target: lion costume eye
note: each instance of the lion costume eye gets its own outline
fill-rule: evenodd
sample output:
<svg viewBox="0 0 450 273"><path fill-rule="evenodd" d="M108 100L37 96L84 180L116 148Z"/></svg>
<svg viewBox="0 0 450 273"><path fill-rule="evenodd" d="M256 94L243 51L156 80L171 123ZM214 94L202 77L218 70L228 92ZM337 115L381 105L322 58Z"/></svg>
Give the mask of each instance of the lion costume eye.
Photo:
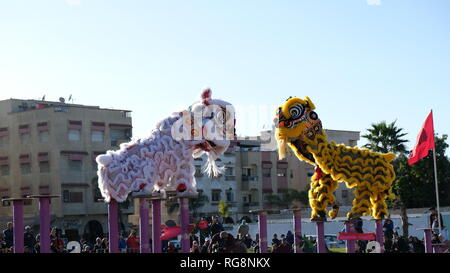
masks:
<svg viewBox="0 0 450 273"><path fill-rule="evenodd" d="M215 118L216 122L220 125L224 124L225 122L226 117L224 116L226 115L224 111L222 110L221 110L216 113Z"/></svg>
<svg viewBox="0 0 450 273"><path fill-rule="evenodd" d="M288 109L292 119L296 119L302 116L304 111L304 109L302 105L301 104L297 104Z"/></svg>

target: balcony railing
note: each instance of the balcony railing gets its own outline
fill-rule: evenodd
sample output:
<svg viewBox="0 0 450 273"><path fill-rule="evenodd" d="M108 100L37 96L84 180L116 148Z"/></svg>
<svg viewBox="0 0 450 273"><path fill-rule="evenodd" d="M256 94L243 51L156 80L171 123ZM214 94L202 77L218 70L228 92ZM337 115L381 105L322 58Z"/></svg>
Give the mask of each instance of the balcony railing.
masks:
<svg viewBox="0 0 450 273"><path fill-rule="evenodd" d="M227 181L231 181L235 180L236 177L232 175L225 175L225 180Z"/></svg>
<svg viewBox="0 0 450 273"><path fill-rule="evenodd" d="M258 176L252 176L242 175L242 181L258 181Z"/></svg>

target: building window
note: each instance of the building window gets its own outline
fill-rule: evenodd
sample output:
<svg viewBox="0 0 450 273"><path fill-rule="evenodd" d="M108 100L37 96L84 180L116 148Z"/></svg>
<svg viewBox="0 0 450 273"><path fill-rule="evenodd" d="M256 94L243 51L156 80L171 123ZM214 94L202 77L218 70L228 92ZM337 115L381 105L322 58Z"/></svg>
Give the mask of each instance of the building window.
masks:
<svg viewBox="0 0 450 273"><path fill-rule="evenodd" d="M211 193L211 198L212 202L219 202L221 198L221 190L212 190Z"/></svg>
<svg viewBox="0 0 450 273"><path fill-rule="evenodd" d="M68 139L71 141L80 141L81 135L81 131L76 129L69 129L68 135Z"/></svg>
<svg viewBox="0 0 450 273"><path fill-rule="evenodd" d="M1 165L0 168L1 176L8 176L10 173L10 169L9 165Z"/></svg>
<svg viewBox="0 0 450 273"><path fill-rule="evenodd" d="M30 132L29 125L20 125L19 127L20 141L22 145L28 144L30 141Z"/></svg>
<svg viewBox="0 0 450 273"><path fill-rule="evenodd" d="M47 131L43 131L39 132L39 136L38 134L39 140L40 142L44 142L45 143L49 141L49 132Z"/></svg>
<svg viewBox="0 0 450 273"><path fill-rule="evenodd" d="M63 202L66 203L82 203L83 201L83 193L81 192L71 192L68 190L63 190Z"/></svg>
<svg viewBox="0 0 450 273"><path fill-rule="evenodd" d="M68 159L68 167L69 171L80 172L82 171L82 162L83 161L79 160Z"/></svg>
<svg viewBox="0 0 450 273"><path fill-rule="evenodd" d="M40 153L38 154L38 158L40 173L46 173L50 172L49 158L48 153Z"/></svg>
<svg viewBox="0 0 450 273"><path fill-rule="evenodd" d="M292 180L293 176L293 170L290 170L290 177Z"/></svg>
<svg viewBox="0 0 450 273"><path fill-rule="evenodd" d="M280 177L286 177L287 175L287 169L277 169L277 176Z"/></svg>
<svg viewBox="0 0 450 273"><path fill-rule="evenodd" d="M230 189L226 191L226 201L229 202L234 202L234 194L232 189Z"/></svg>
<svg viewBox="0 0 450 273"><path fill-rule="evenodd" d="M2 201L2 206L6 207L11 205L10 201ZM7 199L11 197L7 196L2 196L1 200L2 199Z"/></svg>
<svg viewBox="0 0 450 273"><path fill-rule="evenodd" d="M21 169L21 174L24 175L31 174L31 164L29 163L23 163L23 165L22 163L20 167Z"/></svg>
<svg viewBox="0 0 450 273"><path fill-rule="evenodd" d="M110 125L111 130L110 132L111 142L111 146L117 146L119 145L119 141L126 141L130 140L131 134L131 130L128 125L120 126L114 126ZM122 129L118 127L125 127L123 126L128 127Z"/></svg>
<svg viewBox="0 0 450 273"><path fill-rule="evenodd" d="M354 147L357 146L357 141L355 140L349 140L349 145L350 147Z"/></svg>
<svg viewBox="0 0 450 273"><path fill-rule="evenodd" d="M2 176L6 176L10 174L10 171L8 157L0 157L0 175Z"/></svg>
<svg viewBox="0 0 450 273"><path fill-rule="evenodd" d="M29 144L30 140L30 134L26 133L27 134L20 134L20 143L23 145Z"/></svg>
<svg viewBox="0 0 450 273"><path fill-rule="evenodd" d="M2 128L0 128L0 147L6 146L8 145L9 137L8 128L6 127Z"/></svg>
<svg viewBox="0 0 450 273"><path fill-rule="evenodd" d="M39 162L39 165L40 173L49 173L50 171L50 165L48 161L47 162L43 161L44 162Z"/></svg>
<svg viewBox="0 0 450 273"><path fill-rule="evenodd" d="M195 177L202 177L203 175L201 168L202 168L201 166L197 165L195 165Z"/></svg>
<svg viewBox="0 0 450 273"><path fill-rule="evenodd" d="M94 142L104 142L104 132L102 131L92 131L91 134L91 141Z"/></svg>
<svg viewBox="0 0 450 273"><path fill-rule="evenodd" d="M263 167L262 172L263 177L271 177L271 169L265 168L264 169Z"/></svg>
<svg viewBox="0 0 450 273"><path fill-rule="evenodd" d="M49 140L49 133L48 128L49 130L48 123L46 122L42 122L37 124L37 128L39 140L41 142L48 142Z"/></svg>
<svg viewBox="0 0 450 273"><path fill-rule="evenodd" d="M225 171L225 175L228 176L233 176L234 172L234 168L232 167L226 167Z"/></svg>
<svg viewBox="0 0 450 273"><path fill-rule="evenodd" d="M69 121L68 128L68 139L71 141L78 141L81 139L81 135L82 123L81 121Z"/></svg>
<svg viewBox="0 0 450 273"><path fill-rule="evenodd" d="M341 193L342 199L347 199L348 197L348 191L346 190L342 190Z"/></svg>

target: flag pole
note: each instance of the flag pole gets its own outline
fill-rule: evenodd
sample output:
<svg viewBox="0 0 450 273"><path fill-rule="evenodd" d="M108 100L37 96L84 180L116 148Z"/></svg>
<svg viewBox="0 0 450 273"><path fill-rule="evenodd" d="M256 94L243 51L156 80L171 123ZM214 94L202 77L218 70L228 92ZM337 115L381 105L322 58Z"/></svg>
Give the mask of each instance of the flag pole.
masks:
<svg viewBox="0 0 450 273"><path fill-rule="evenodd" d="M434 165L435 187L436 193L437 209L437 213L439 228L439 233L443 232L442 231L442 226L440 212L439 196L438 183L437 169L436 150L436 144L434 143L433 153ZM434 132L434 123L433 125L433 134ZM430 111L433 113L433 110ZM436 142L435 139L434 142ZM433 137L434 139L434 136Z"/></svg>
<svg viewBox="0 0 450 273"><path fill-rule="evenodd" d="M439 232L440 234L442 230L442 226L440 214L439 196L438 183L437 172L436 155L436 148L433 149L434 164L435 182L436 194L437 208L438 218L439 228Z"/></svg>

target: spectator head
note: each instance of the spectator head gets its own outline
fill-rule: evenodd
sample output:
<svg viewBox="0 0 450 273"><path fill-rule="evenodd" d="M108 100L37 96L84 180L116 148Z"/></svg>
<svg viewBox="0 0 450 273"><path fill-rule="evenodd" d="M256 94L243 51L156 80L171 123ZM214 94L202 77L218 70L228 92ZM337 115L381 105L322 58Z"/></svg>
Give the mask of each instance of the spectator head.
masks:
<svg viewBox="0 0 450 273"><path fill-rule="evenodd" d="M36 241L39 242L40 240L40 234L37 234L36 237Z"/></svg>
<svg viewBox="0 0 450 273"><path fill-rule="evenodd" d="M437 214L436 208L435 207L432 207L428 210L432 213L430 214Z"/></svg>
<svg viewBox="0 0 450 273"><path fill-rule="evenodd" d="M224 231L220 232L220 238L225 239L229 238L228 237L228 233Z"/></svg>
<svg viewBox="0 0 450 273"><path fill-rule="evenodd" d="M96 243L99 244L102 242L101 238L99 237L96 238Z"/></svg>
<svg viewBox="0 0 450 273"><path fill-rule="evenodd" d="M284 239L285 237L285 235L283 233L281 236L281 239Z"/></svg>
<svg viewBox="0 0 450 273"><path fill-rule="evenodd" d="M131 230L130 232L130 236L136 236L137 233L136 230Z"/></svg>
<svg viewBox="0 0 450 273"><path fill-rule="evenodd" d="M58 235L57 234L57 228L55 227L53 227L51 231L51 235L54 236Z"/></svg>
<svg viewBox="0 0 450 273"><path fill-rule="evenodd" d="M26 232L30 233L31 231L31 227L30 226L26 226L25 229Z"/></svg>
<svg viewBox="0 0 450 273"><path fill-rule="evenodd" d="M277 234L274 234L273 237L275 240L277 238Z"/></svg>
<svg viewBox="0 0 450 273"><path fill-rule="evenodd" d="M193 241L192 245L193 243L193 247L198 247L199 246L197 241Z"/></svg>
<svg viewBox="0 0 450 273"><path fill-rule="evenodd" d="M8 222L7 225L7 229L12 230L13 228L13 223L12 222Z"/></svg>

